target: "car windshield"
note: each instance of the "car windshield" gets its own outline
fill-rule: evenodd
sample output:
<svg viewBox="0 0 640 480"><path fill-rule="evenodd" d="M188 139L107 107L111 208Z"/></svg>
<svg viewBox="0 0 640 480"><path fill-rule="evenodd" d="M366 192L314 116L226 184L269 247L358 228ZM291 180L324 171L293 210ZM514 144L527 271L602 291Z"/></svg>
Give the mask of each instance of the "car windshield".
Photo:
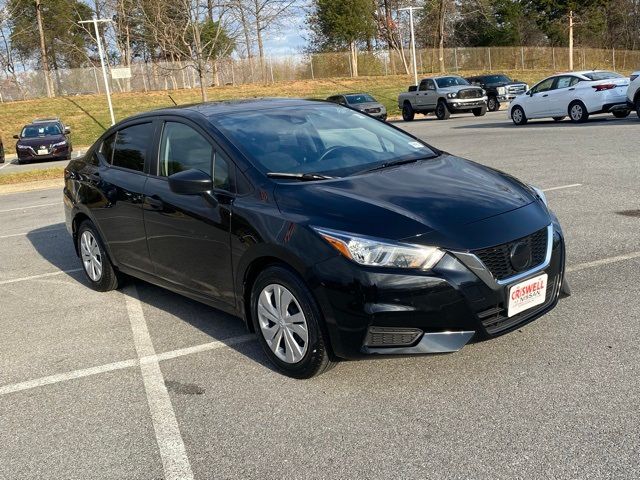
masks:
<svg viewBox="0 0 640 480"><path fill-rule="evenodd" d="M29 125L23 128L21 135L20 134L21 138L34 138L48 136L61 135L62 132L57 124L40 124L38 125Z"/></svg>
<svg viewBox="0 0 640 480"><path fill-rule="evenodd" d="M485 77L484 78L485 83L489 84L502 83L509 83L513 81L510 78L505 75L493 75Z"/></svg>
<svg viewBox="0 0 640 480"><path fill-rule="evenodd" d="M435 157L434 151L408 135L380 121L338 105L320 103L239 113L209 118L223 134L233 142L256 167L266 173L316 173L331 176L346 176L398 160L413 160Z"/></svg>
<svg viewBox="0 0 640 480"><path fill-rule="evenodd" d="M455 76L445 77L439 78L435 80L439 88L444 88L456 86L470 85L464 78Z"/></svg>
<svg viewBox="0 0 640 480"><path fill-rule="evenodd" d="M605 80L609 79L618 78L624 78L624 76L614 72L603 71L601 72L592 72L584 73L583 75L593 81Z"/></svg>
<svg viewBox="0 0 640 480"><path fill-rule="evenodd" d="M376 102L376 100L371 96L367 94L355 94L351 95L346 95L347 102L350 104L358 104L363 103Z"/></svg>

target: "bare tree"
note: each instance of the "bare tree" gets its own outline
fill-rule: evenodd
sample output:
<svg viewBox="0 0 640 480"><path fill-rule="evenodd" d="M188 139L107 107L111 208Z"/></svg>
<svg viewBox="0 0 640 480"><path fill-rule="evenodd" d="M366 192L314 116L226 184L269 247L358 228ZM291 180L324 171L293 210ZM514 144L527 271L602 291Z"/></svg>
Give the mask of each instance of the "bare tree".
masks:
<svg viewBox="0 0 640 480"><path fill-rule="evenodd" d="M409 67L404 50L404 46L401 34L398 8L400 6L398 0L381 0L377 1L375 16L378 37L385 42L389 50L390 60L392 67L392 71L395 72L395 58L392 54L392 50L397 53L403 65L405 73L409 75Z"/></svg>
<svg viewBox="0 0 640 480"><path fill-rule="evenodd" d="M40 0L35 0L35 6L39 37L40 44L41 60L47 94L48 98L53 96L53 90L51 84L49 65L42 20Z"/></svg>

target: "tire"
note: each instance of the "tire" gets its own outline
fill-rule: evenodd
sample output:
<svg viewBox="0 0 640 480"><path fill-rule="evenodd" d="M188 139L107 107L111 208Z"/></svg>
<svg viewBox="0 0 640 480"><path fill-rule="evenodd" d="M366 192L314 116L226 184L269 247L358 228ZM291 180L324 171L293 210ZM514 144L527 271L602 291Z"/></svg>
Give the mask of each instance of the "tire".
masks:
<svg viewBox="0 0 640 480"><path fill-rule="evenodd" d="M639 121L640 119L640 95L637 95L634 104L635 104L635 108L638 119Z"/></svg>
<svg viewBox="0 0 640 480"><path fill-rule="evenodd" d="M332 367L336 363L331 360L328 348L328 343L322 330L323 320L320 310L310 291L297 275L284 266L275 265L267 268L258 275L251 292L251 318L260 343L267 356L276 368L284 374L293 378L304 379L318 375ZM297 321L289 323L286 319L296 316ZM287 306L281 305L282 298L286 299ZM280 313L284 307L284 318ZM271 340L277 337L276 341Z"/></svg>
<svg viewBox="0 0 640 480"><path fill-rule="evenodd" d="M587 121L589 117L589 114L587 110L585 105L580 101L574 101L569 105L568 110L568 114L572 122L577 123L583 123Z"/></svg>
<svg viewBox="0 0 640 480"><path fill-rule="evenodd" d="M499 110L501 105L500 104L495 96L490 96L487 101L487 110L491 112Z"/></svg>
<svg viewBox="0 0 640 480"><path fill-rule="evenodd" d="M511 113L511 117L514 124L518 126L523 125L525 125L528 121L528 120L524 111L520 106L517 105L512 108Z"/></svg>
<svg viewBox="0 0 640 480"><path fill-rule="evenodd" d="M447 106L445 101L441 100L439 100L435 110L436 116L438 120L445 120L450 118L450 112Z"/></svg>
<svg viewBox="0 0 640 480"><path fill-rule="evenodd" d="M617 110L619 111L614 111L613 114L615 118L626 118L629 116L630 112L630 110Z"/></svg>
<svg viewBox="0 0 640 480"><path fill-rule="evenodd" d="M567 117L563 116L556 116L558 117L553 117L553 119L555 122L559 122L565 119Z"/></svg>
<svg viewBox="0 0 640 480"><path fill-rule="evenodd" d="M77 232L77 241L78 251L85 275L92 289L102 292L110 291L118 288L119 284L119 278L107 254L102 241L95 227L91 221L85 220L80 225Z"/></svg>
<svg viewBox="0 0 640 480"><path fill-rule="evenodd" d="M413 121L415 117L415 112L412 106L409 102L405 102L403 105L402 112L402 117L404 121Z"/></svg>
<svg viewBox="0 0 640 480"><path fill-rule="evenodd" d="M480 107L472 110L474 116L478 117L486 115L487 111L487 107Z"/></svg>

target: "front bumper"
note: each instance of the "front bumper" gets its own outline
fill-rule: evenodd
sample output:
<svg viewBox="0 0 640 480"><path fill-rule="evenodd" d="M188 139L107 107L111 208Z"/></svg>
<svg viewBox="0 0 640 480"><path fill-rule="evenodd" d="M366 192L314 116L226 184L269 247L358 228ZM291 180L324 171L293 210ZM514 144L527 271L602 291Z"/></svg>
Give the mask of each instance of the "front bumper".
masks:
<svg viewBox="0 0 640 480"><path fill-rule="evenodd" d="M499 95L496 97L499 103L500 102L510 102L517 97L516 96L515 94L507 94L505 95Z"/></svg>
<svg viewBox="0 0 640 480"><path fill-rule="evenodd" d="M63 160L69 157L72 151L70 146L66 146L60 147L50 150L47 154L42 155L38 155L33 149L17 149L17 153L18 159L22 161L33 160Z"/></svg>
<svg viewBox="0 0 640 480"><path fill-rule="evenodd" d="M487 96L481 98L467 99L459 99L455 98L447 99L447 103L448 107L451 111L466 111L476 109L474 108L486 107L487 103Z"/></svg>
<svg viewBox="0 0 640 480"><path fill-rule="evenodd" d="M360 267L342 257L336 257L316 265L313 272L315 279L313 290L323 312L334 353L341 358L354 358L369 354L393 354L438 353L456 351L473 338L484 339L504 334L538 318L554 308L557 303L564 276L565 255L563 235L558 225L552 226L551 249L546 267L535 269L516 281L500 284L474 272L458 253L447 253L432 271L423 273L393 271ZM506 316L509 286L542 273L548 273L548 283L545 303L510 317ZM381 346L370 341L372 329L416 333L411 344Z"/></svg>

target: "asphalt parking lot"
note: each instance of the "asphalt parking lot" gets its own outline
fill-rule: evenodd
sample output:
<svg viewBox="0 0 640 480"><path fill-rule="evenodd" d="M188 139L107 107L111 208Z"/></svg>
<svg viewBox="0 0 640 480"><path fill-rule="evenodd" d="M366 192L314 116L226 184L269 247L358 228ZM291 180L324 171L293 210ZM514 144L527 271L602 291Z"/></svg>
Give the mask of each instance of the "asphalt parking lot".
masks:
<svg viewBox="0 0 640 480"><path fill-rule="evenodd" d="M568 278L574 293L548 315L512 333L490 341L472 344L455 354L344 361L328 373L308 381L296 381L273 372L255 339L245 332L239 320L144 282L130 281L122 290L103 294L88 289L65 227L60 190L45 190L0 196L0 433L0 479L59 478L71 479L348 478L575 479L640 477L640 307L637 300L640 295L640 162L638 117L595 119L584 125L538 121L524 127L514 127L502 111L481 119L462 115L443 122L430 118L396 124L442 149L500 169L544 189L568 236Z"/></svg>

